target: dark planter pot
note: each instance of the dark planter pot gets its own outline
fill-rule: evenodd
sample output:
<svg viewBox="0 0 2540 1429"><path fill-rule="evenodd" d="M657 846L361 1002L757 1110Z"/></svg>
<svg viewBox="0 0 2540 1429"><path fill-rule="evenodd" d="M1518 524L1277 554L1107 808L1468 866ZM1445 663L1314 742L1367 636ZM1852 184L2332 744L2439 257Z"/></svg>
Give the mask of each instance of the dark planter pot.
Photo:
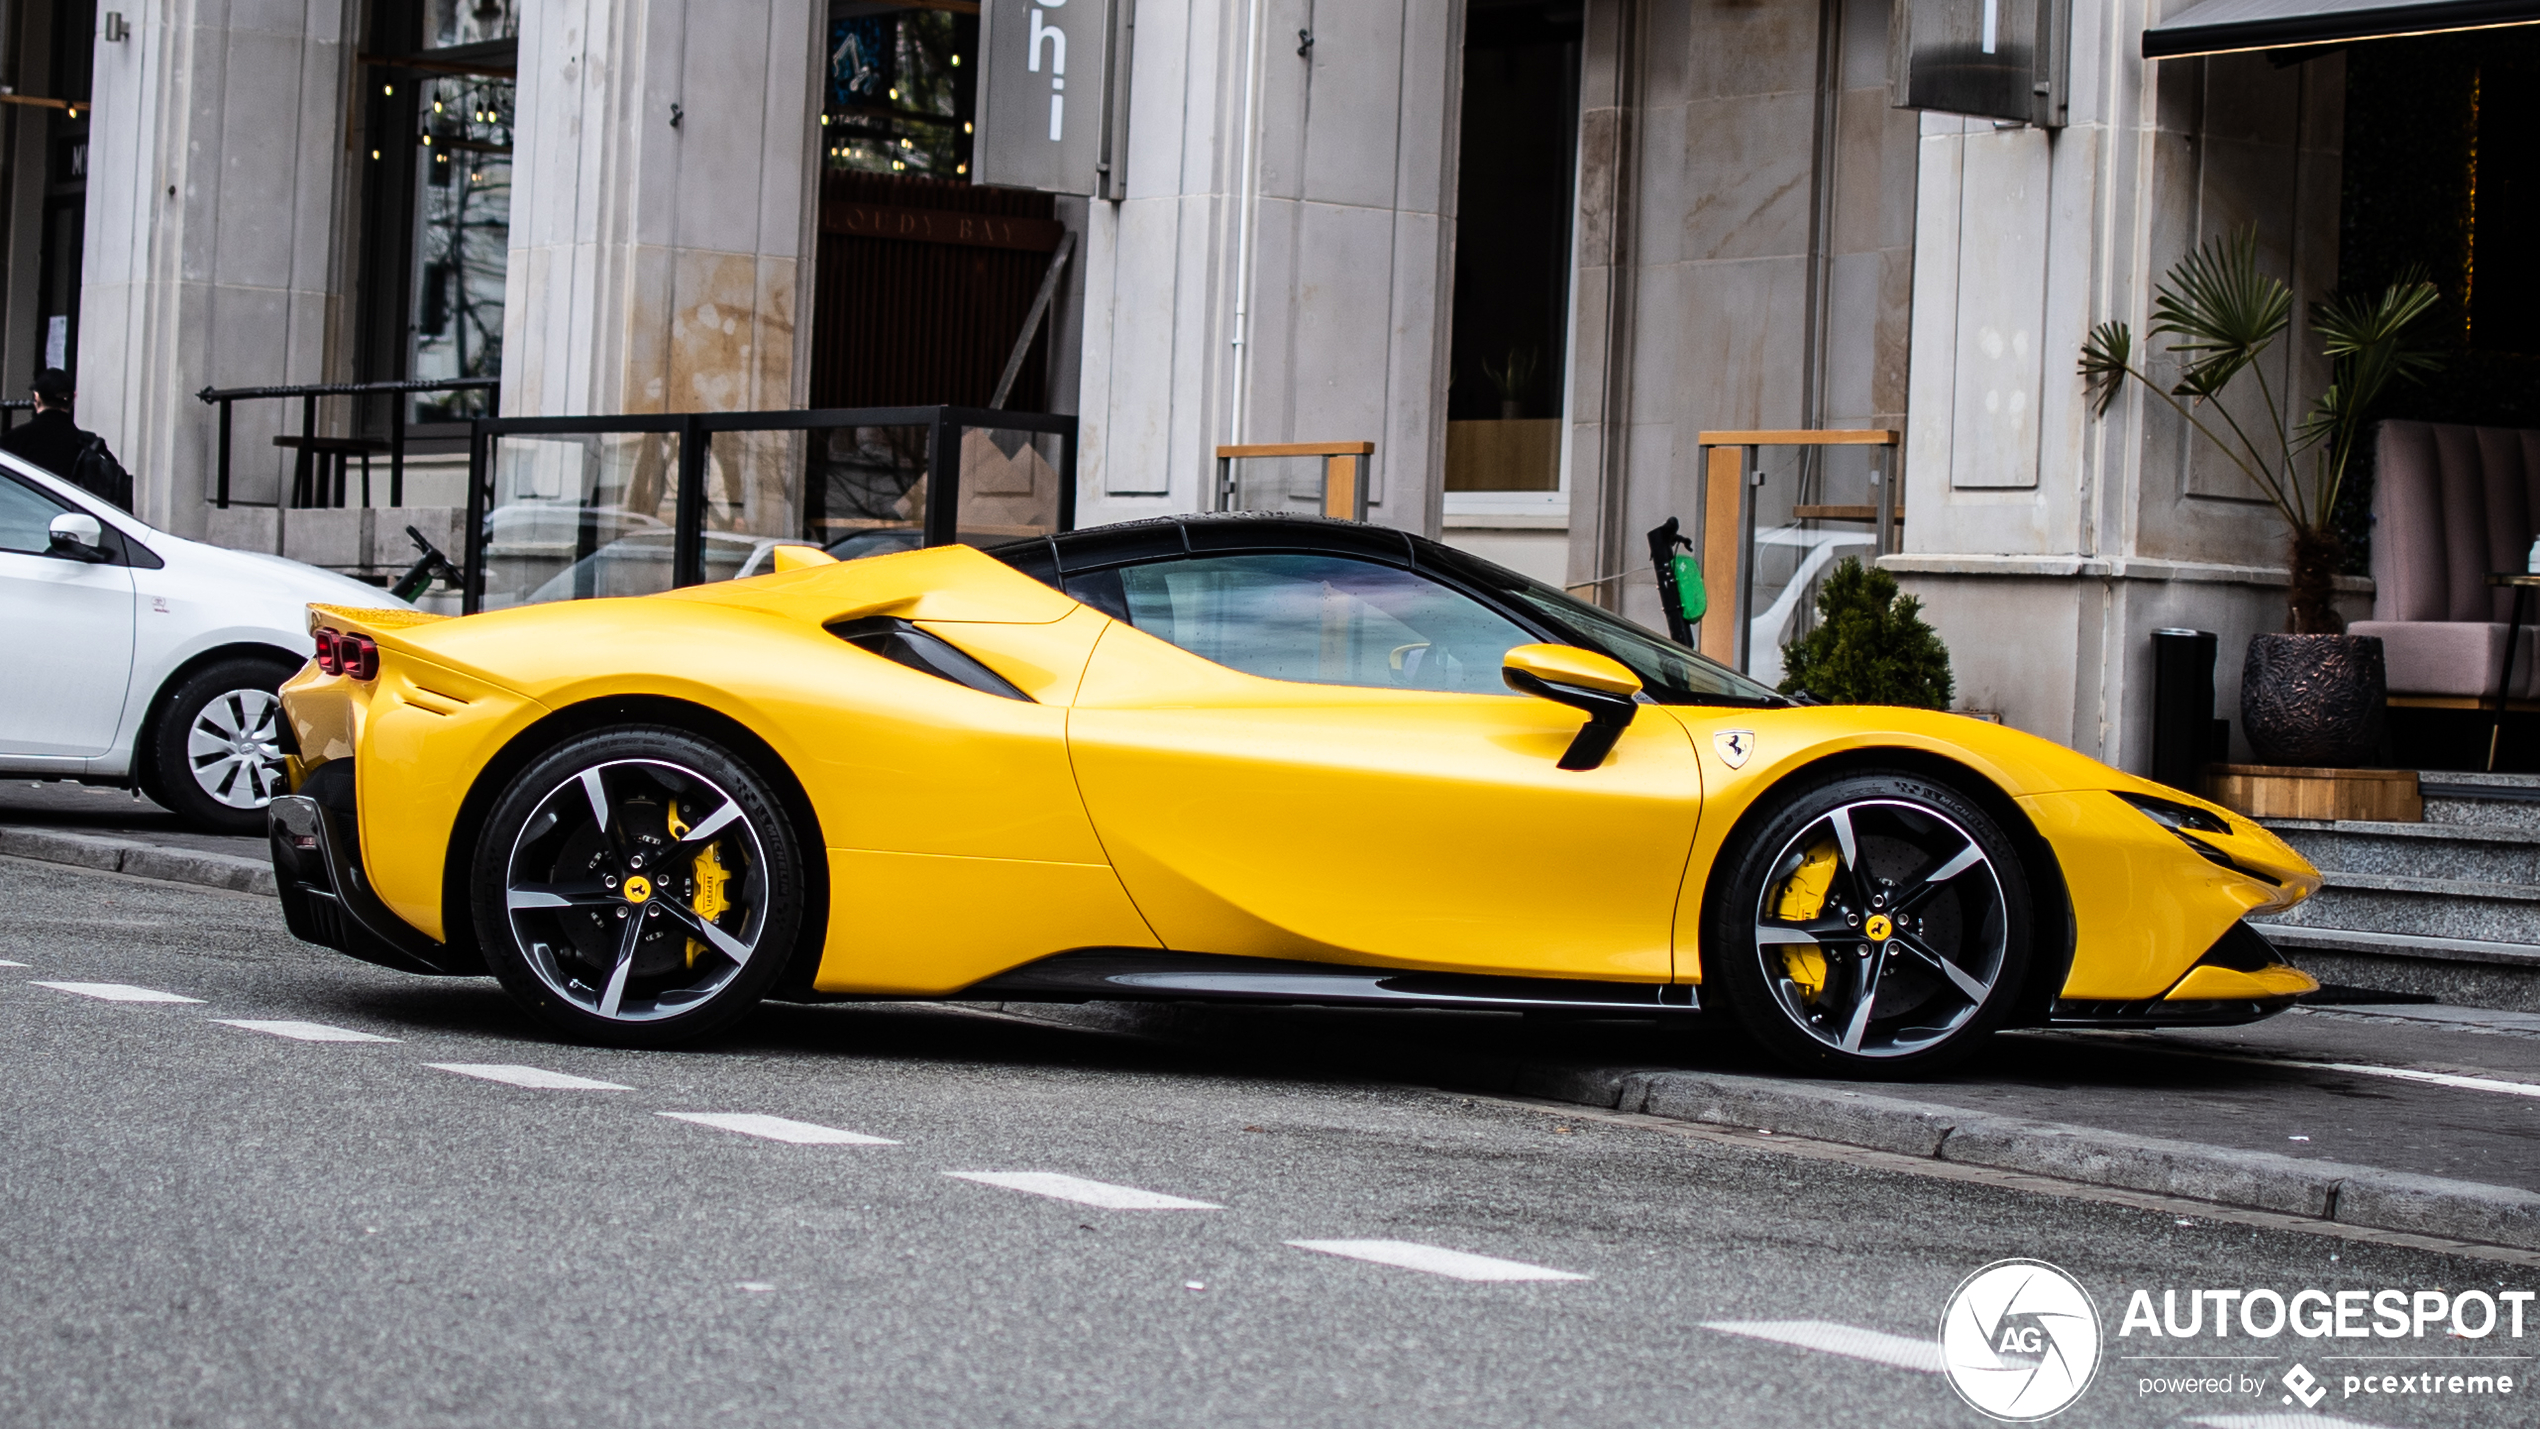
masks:
<svg viewBox="0 0 2540 1429"><path fill-rule="evenodd" d="M2260 634L2249 642L2242 679L2241 710L2244 731L2260 762L2269 765L2342 768L2367 764L2377 756L2385 720L2387 668L2380 638L2318 634Z"/></svg>

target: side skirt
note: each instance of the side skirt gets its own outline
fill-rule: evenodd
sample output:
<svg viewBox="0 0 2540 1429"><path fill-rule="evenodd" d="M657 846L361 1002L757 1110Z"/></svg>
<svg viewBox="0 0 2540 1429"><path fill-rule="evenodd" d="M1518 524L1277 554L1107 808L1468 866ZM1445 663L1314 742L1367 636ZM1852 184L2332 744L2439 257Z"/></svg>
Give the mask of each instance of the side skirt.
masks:
<svg viewBox="0 0 2540 1429"><path fill-rule="evenodd" d="M1152 1000L1583 1011L1653 1015L1699 1011L1699 999L1694 986L1422 972L1212 954L1128 949L1081 949L1038 960L949 994L949 1000L1045 1001Z"/></svg>

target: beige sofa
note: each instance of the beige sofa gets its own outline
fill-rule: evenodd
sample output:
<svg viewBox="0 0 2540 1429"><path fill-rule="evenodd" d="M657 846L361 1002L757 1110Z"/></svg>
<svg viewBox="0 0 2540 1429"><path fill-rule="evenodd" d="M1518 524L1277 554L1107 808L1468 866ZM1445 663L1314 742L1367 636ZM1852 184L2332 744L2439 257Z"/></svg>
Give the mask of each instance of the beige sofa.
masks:
<svg viewBox="0 0 2540 1429"><path fill-rule="evenodd" d="M2495 695L2513 592L2486 584L2490 572L2522 571L2540 513L2540 431L2391 420L2381 424L2378 435L2371 570L2376 586L2373 619L2351 623L2350 634L2383 639L2391 696L2472 700ZM2540 593L2534 593L2515 659L2512 698L2540 698L2532 621L2540 621Z"/></svg>

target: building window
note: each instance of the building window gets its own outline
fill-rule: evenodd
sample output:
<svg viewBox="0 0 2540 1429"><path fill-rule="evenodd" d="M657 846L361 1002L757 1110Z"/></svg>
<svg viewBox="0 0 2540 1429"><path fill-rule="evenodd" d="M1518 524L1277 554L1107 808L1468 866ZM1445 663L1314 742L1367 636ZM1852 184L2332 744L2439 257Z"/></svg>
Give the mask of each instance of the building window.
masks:
<svg viewBox="0 0 2540 1429"><path fill-rule="evenodd" d="M1445 482L1448 515L1556 515L1566 510L1562 463L1578 136L1581 5L1533 0L1473 0L1466 15Z"/></svg>
<svg viewBox="0 0 2540 1429"><path fill-rule="evenodd" d="M16 95L64 100L69 107L11 105L0 119L10 156L5 178L12 261L25 263L6 285L9 398L23 401L26 382L39 367L59 367L77 374L90 118L94 0L55 0L51 3L12 7L14 61L7 79Z"/></svg>
<svg viewBox="0 0 2540 1429"><path fill-rule="evenodd" d="M374 0L362 79L366 90L361 151L366 162L357 366L364 381L500 377L515 107L518 0ZM473 390L408 396L406 419L425 433L485 413L489 394ZM375 433L391 415L385 399L364 404L359 425Z"/></svg>
<svg viewBox="0 0 2540 1429"><path fill-rule="evenodd" d="M2540 65L2495 64L2491 59L2472 72L2472 146L2468 170L2467 236L2463 283L2467 299L2466 345L2476 351L2529 355L2540 352L2540 274L2534 274L2531 255L2540 250Z"/></svg>
<svg viewBox="0 0 2540 1429"><path fill-rule="evenodd" d="M827 35L827 83L821 120L827 164L836 169L967 179L975 114L978 17L931 6L899 6L856 0L834 0Z"/></svg>
<svg viewBox="0 0 2540 1429"><path fill-rule="evenodd" d="M2337 286L2347 294L2375 294L2405 276L2430 277L2442 296L2420 333L2443 364L2432 381L2394 386L2377 412L2379 417L2513 427L2540 425L2540 281L2533 279L2529 257L2540 235L2540 25L2365 41L2345 47ZM2369 540L2370 480L2349 479L2340 504L2351 551L2361 552Z"/></svg>

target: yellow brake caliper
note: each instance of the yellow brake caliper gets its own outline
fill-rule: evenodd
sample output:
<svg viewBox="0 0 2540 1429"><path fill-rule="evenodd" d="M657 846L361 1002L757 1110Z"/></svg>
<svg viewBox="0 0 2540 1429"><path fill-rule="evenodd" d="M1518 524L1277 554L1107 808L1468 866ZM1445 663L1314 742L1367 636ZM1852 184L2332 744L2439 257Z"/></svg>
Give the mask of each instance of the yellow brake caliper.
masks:
<svg viewBox="0 0 2540 1429"><path fill-rule="evenodd" d="M1799 922L1812 921L1821 915L1831 884L1839 865L1838 845L1829 840L1812 847L1797 869L1780 885L1773 905L1773 916L1784 921ZM1827 982L1825 958L1818 947L1806 944L1784 944L1781 956L1790 980L1800 988L1804 1001L1813 1003Z"/></svg>
<svg viewBox="0 0 2540 1429"><path fill-rule="evenodd" d="M730 873L720 862L717 844L711 844L691 863L695 889L690 906L700 919L711 923L732 906L727 890ZM667 828L674 839L684 838L691 826L681 818L676 800L670 804ZM686 963L690 968L706 949L700 940L687 939L685 950Z"/></svg>

